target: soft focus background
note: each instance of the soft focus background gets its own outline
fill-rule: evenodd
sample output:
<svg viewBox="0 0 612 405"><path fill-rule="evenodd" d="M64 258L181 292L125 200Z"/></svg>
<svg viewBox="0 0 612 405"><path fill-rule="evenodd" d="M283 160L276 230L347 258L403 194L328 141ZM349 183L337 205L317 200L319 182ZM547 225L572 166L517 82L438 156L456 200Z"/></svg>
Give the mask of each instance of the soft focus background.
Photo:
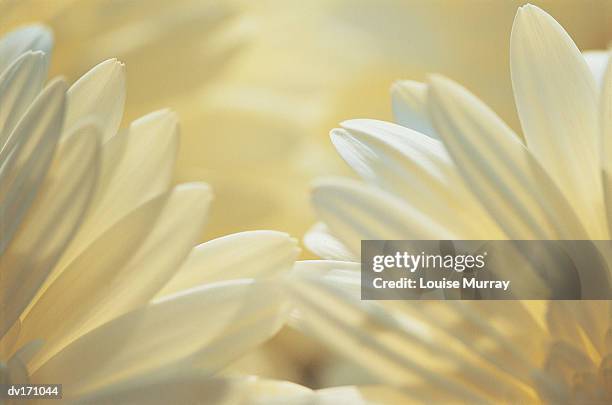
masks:
<svg viewBox="0 0 612 405"><path fill-rule="evenodd" d="M50 74L63 75L73 81L103 59L116 57L127 64L128 94L123 125L152 110L169 107L180 113L182 141L176 181L203 180L212 184L216 196L209 225L202 239L250 229L278 229L300 237L314 221L309 204L309 182L317 176L348 172L328 141L328 132L344 119L365 117L391 119L389 87L396 79L424 79L428 72L440 72L466 85L517 129L517 123L509 77L509 37L515 11L525 0L250 0L0 0L0 35L24 23L42 22L53 28L56 39ZM288 329L260 350L237 363L235 367L262 375L299 381L312 387L361 382L349 363L339 362L294 331ZM582 50L606 48L612 39L612 0L532 0L553 15L567 30Z"/></svg>
<svg viewBox="0 0 612 405"><path fill-rule="evenodd" d="M212 184L216 195L211 221L202 239L247 229L274 228L300 237L312 222L308 196L309 180L321 174L342 173L345 169L328 142L328 131L344 119L362 117L390 119L389 87L395 79L423 79L427 72L441 72L465 84L514 126L518 125L512 100L508 65L509 35L514 14L524 0L254 0L0 0L0 31L5 32L23 23L41 21L53 28L57 39L51 69L53 75L63 74L73 81L104 58L116 57L127 63L128 95L124 124L154 109L169 107L179 112L183 135L176 180L202 179ZM612 0L537 0L532 2L550 12L569 32L582 49L605 48L612 37Z"/></svg>

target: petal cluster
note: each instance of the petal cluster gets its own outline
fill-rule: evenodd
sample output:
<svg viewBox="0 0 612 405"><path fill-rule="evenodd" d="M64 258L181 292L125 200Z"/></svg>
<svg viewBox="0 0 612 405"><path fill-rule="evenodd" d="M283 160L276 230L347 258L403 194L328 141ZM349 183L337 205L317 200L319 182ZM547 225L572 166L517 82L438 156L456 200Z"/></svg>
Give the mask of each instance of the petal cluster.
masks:
<svg viewBox="0 0 612 405"><path fill-rule="evenodd" d="M174 184L174 169L179 142L178 116L170 110L155 111L121 128L126 85L124 64L113 59L102 62L69 87L62 77L45 82L52 37L47 28L29 25L0 40L0 195L0 380L4 383L62 383L64 399L87 402L126 389L124 402L155 380L156 386L177 387L195 381L213 390L232 385L232 396L241 390L242 383L210 379L228 364L276 334L284 324L291 306L275 278L291 268L299 251L295 239L276 231L252 231L231 235L198 245L213 193L205 183ZM204 391L193 388L180 394L197 402Z"/></svg>
<svg viewBox="0 0 612 405"><path fill-rule="evenodd" d="M327 261L299 264L288 284L301 312L291 321L370 372L374 379L386 382L406 401L469 403L608 403L612 398L610 376L611 331L610 310L608 302L426 302L412 303L360 301L359 267L360 239L609 239L612 221L610 148L612 132L612 67L607 53L582 55L567 33L550 15L530 4L518 10L511 36L511 69L514 94L523 132L515 132L471 92L447 78L432 74L426 83L402 81L392 87L393 108L398 124L369 120L350 120L331 132L332 141L339 153L364 181L329 179L315 183L312 199L320 220L304 239L308 247ZM601 251L606 266L581 269L579 288L611 290L610 256ZM537 273L531 273L533 283L539 282Z"/></svg>

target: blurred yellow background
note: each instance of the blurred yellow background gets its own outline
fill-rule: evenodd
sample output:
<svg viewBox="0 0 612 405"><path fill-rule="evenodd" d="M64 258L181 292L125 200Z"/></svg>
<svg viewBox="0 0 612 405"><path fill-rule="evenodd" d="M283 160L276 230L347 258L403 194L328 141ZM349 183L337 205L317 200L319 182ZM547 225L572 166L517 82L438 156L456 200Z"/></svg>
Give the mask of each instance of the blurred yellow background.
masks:
<svg viewBox="0 0 612 405"><path fill-rule="evenodd" d="M123 125L152 110L169 107L177 111L181 120L182 138L176 180L205 180L213 185L216 197L205 239L247 229L278 229L300 237L314 220L309 205L309 183L316 176L347 172L328 141L328 131L344 119L365 117L391 120L389 86L397 79L423 79L428 72L440 72L466 85L510 123L517 128L508 68L509 34L516 9L526 1L502 0L317 0L305 1L269 0L251 1L173 0L0 0L0 30L3 34L21 24L39 21L52 27L56 40L50 74L63 75L73 81L103 59L116 57L126 63L128 76L126 112ZM605 48L612 39L612 0L550 0L532 2L551 13L568 31L582 50Z"/></svg>

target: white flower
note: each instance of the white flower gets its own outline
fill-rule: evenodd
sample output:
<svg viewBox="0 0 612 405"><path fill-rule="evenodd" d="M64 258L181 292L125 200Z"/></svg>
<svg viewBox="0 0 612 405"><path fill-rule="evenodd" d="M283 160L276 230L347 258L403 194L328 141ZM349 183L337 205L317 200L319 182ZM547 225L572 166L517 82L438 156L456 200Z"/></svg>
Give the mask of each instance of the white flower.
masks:
<svg viewBox="0 0 612 405"><path fill-rule="evenodd" d="M523 128L523 135L514 132L477 98L459 85L446 78L434 74L427 83L399 82L393 88L394 113L400 125L372 120L350 120L330 134L339 153L368 184L347 180L325 180L316 185L313 194L314 205L325 225L317 225L307 239L308 246L324 257L337 257L322 240L331 236L320 233L329 230L346 248L353 258L359 253L358 243L361 239L426 238L441 239L607 239L610 233L606 211L610 207L608 174L610 170L608 155L610 87L599 89L583 57L569 37L554 19L535 7L527 6L519 11L512 34L511 65L515 98Z"/></svg>
<svg viewBox="0 0 612 405"><path fill-rule="evenodd" d="M495 113L465 89L447 78L433 75L427 83L403 82L393 87L394 109L399 123L418 130L370 119L344 122L341 129L332 131L332 140L343 157L368 184L352 180L324 180L314 187L313 202L323 223L316 225L305 240L311 249L325 258L356 260L362 239L609 239L612 228L611 167L612 107L612 70L610 63L600 89L584 58L562 27L544 11L529 5L518 10L511 37L511 67L514 95L524 133L516 134ZM287 285L300 309L293 323L371 372L372 380L383 382L396 391L395 404L400 401L452 403L557 403L602 404L612 401L611 358L612 346L609 301L543 302L498 301L486 302L428 302L360 301L359 264L331 260L299 263ZM609 292L610 272L598 275Z"/></svg>
<svg viewBox="0 0 612 405"><path fill-rule="evenodd" d="M64 79L54 79L43 89L52 39L45 27L31 26L15 31L0 40L0 106L0 319L0 382L63 384L65 399L74 400L125 385L138 386L156 377L170 383L181 379L198 378L202 383L232 361L275 334L284 323L288 310L287 299L272 278L291 268L298 251L295 240L280 232L254 231L226 236L197 246L213 194L207 185L200 183L172 185L179 136L177 116L169 110L156 111L131 123L127 129L119 130L125 97L125 66L113 59L101 63L68 88Z"/></svg>

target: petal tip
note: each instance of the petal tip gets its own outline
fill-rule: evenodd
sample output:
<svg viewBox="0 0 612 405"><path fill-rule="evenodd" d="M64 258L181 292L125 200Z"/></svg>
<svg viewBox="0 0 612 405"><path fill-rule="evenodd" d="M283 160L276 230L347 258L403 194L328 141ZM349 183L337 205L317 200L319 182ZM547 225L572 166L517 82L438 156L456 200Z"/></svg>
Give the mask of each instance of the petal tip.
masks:
<svg viewBox="0 0 612 405"><path fill-rule="evenodd" d="M330 131L329 136L331 141L334 146L337 146L336 143L341 140L346 138L348 136L348 132L346 129L342 128L335 128Z"/></svg>

